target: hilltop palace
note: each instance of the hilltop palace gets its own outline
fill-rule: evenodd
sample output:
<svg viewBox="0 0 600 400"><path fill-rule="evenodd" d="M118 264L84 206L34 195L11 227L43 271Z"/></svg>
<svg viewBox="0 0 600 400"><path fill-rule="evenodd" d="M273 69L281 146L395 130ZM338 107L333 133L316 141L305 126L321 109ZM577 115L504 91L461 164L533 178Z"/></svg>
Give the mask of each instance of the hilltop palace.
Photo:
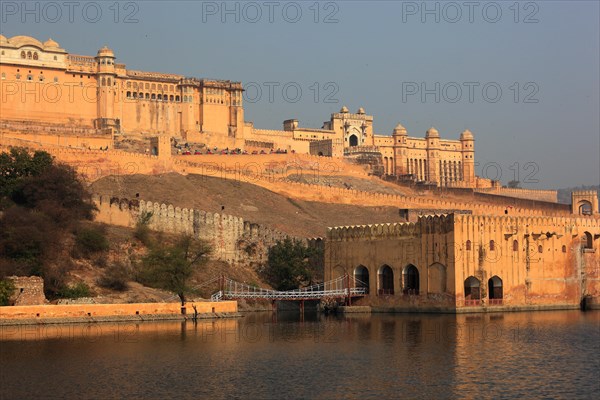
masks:
<svg viewBox="0 0 600 400"><path fill-rule="evenodd" d="M241 148L249 151L276 149L327 156L366 152L380 152L384 175L410 176L415 180L440 186L473 187L490 184L474 176L474 137L468 130L462 133L459 140L443 140L435 128L428 129L425 138L409 137L405 128L399 124L390 135L378 135L373 132L373 116L367 115L362 107L354 114L344 107L338 113L334 113L321 129L300 128L295 119L283 121L283 130L254 129L253 123L244 121L243 88L240 82L185 77L181 75L130 70L123 64L117 63L114 52L105 46L98 51L95 57L70 54L51 39L43 43L29 36L16 36L8 39L0 34L0 70L2 82L2 122L15 124L22 123L25 111L28 121L51 124L68 124L97 130L107 134L139 134L149 136L161 134L221 148Z"/></svg>
<svg viewBox="0 0 600 400"><path fill-rule="evenodd" d="M329 228L323 238L311 239L324 249L324 280L342 277L370 293L362 301L372 306L398 307L402 310L465 310L469 312L518 309L573 308L588 300L600 308L600 216L596 191L573 191L571 205L558 204L556 191L501 188L496 182L474 176L474 136L467 130L456 140L441 139L436 128L428 129L424 138L411 138L400 124L388 135L374 134L372 117L361 107L353 114L344 106L318 129L301 128L295 119L283 121L283 130L260 130L245 120L241 82L193 78L178 75L130 70L116 61L114 51L103 46L94 57L70 54L51 39L43 43L29 36L0 37L1 108L0 145L44 148L60 160L80 169L131 166L136 168L132 173L155 174L170 172L205 174L200 163L212 156L171 157L172 139L213 147L237 149L260 153L280 149L314 161L323 156L377 164L377 175L428 188L414 195L391 195L289 181L253 180L254 184L285 195L315 201L373 206L395 206L400 214L394 223ZM211 241L218 258L231 263L247 263L249 243L259 244L258 260L265 260L265 250L278 238L269 227L258 227L241 218L163 204L111 198L100 199L97 221L133 227L145 205L153 211L152 229L187 233ZM125 137L151 142L151 154L120 151L113 147ZM228 163L229 157L220 157L220 162ZM379 215L373 210L374 223ZM276 157L264 156L266 162Z"/></svg>

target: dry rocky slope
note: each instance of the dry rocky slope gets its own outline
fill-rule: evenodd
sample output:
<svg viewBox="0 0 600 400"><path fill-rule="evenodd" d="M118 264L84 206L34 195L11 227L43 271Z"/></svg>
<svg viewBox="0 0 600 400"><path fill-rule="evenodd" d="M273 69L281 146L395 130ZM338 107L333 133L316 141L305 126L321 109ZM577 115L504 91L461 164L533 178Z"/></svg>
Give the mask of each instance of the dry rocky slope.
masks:
<svg viewBox="0 0 600 400"><path fill-rule="evenodd" d="M135 268L132 264L138 263L148 250L144 244L135 238L133 229L109 225L104 225L105 233L110 245L108 250L88 257L73 257L66 249L63 255L63 259L70 263L68 283L73 284L83 281L91 290L90 294L95 303L175 302L179 302L178 296L163 290L150 288L134 281ZM227 263L214 260L208 260L205 265L199 266L190 281L189 286L195 288L200 285L195 294L189 294L189 298L208 298L218 290L218 282L207 285L201 285L222 275L238 281L268 287L259 277L254 267L245 265L233 266ZM119 291L102 287L98 284L98 280L112 264L116 264L128 271L129 277L127 290ZM152 233L159 236L161 242L172 242L177 236L163 233ZM101 224L89 223L91 225L101 226ZM82 299L83 302L89 302L89 299Z"/></svg>
<svg viewBox="0 0 600 400"><path fill-rule="evenodd" d="M109 176L92 183L90 190L94 193L134 199L138 193L141 199L182 207L193 208L210 212L217 212L241 217L248 221L263 224L294 236L305 237L315 237L324 236L327 226L355 225L401 221L397 207L387 206L367 207L356 204L333 204L292 199L255 185L226 179L197 175L181 175L173 173L155 176L141 175Z"/></svg>

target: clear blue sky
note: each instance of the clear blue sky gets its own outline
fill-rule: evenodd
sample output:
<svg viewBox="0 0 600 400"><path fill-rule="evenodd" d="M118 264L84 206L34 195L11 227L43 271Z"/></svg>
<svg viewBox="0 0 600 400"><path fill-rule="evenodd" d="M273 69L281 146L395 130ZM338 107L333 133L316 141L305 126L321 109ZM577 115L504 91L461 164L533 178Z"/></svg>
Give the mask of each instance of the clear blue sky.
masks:
<svg viewBox="0 0 600 400"><path fill-rule="evenodd" d="M283 119L298 118L301 126L318 127L344 104L353 111L362 106L375 117L375 133L389 134L400 121L412 136L423 136L427 128L434 125L445 138L457 138L466 127L476 135L477 174L495 178L501 172L504 183L517 176L527 188L550 188L600 183L600 61L599 2L591 1L493 2L473 2L471 7L463 2L405 2L381 1L295 2L227 2L228 14L220 2L173 2L149 1L120 3L118 15L112 2L79 2L71 11L60 1L51 6L33 1L28 14L19 2L3 2L1 30L5 36L30 35L42 40L51 37L70 53L93 55L105 43L115 51L118 60L129 68L235 80L250 86L245 100L246 118L260 128L281 129ZM279 83L270 102L268 82ZM294 102L297 87L301 88L302 96ZM262 97L257 98L256 85L262 87ZM420 89L431 90L423 99ZM287 83L287 98L282 91Z"/></svg>

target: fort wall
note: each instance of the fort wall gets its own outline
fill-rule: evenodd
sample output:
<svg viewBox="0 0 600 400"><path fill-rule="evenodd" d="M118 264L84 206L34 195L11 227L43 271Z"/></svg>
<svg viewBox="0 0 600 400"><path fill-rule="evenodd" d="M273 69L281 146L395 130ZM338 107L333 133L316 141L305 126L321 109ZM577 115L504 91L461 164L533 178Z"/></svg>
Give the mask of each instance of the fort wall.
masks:
<svg viewBox="0 0 600 400"><path fill-rule="evenodd" d="M425 193L421 196L408 196L360 191L327 185L328 178L339 175L348 168L352 168L353 173L367 175L364 171L360 172L360 167L345 165L337 159L306 155L295 155L291 162L287 155L243 156L184 156L168 159L159 159L157 156L113 150L107 151L44 146L14 138L3 137L1 146L24 146L36 149L44 149L60 161L70 164L88 180L92 181L108 175L157 174L175 171L184 174L192 173L240 181L260 186L284 195L305 200L370 206L389 205L401 208L414 208L472 210L474 214L493 215L502 215L567 216L571 214L570 206L562 204L500 196L475 192L470 189L440 189L439 193L469 195L473 196L473 201L466 201L447 197L433 198L436 191ZM288 181L287 175L291 173L296 174L300 173L311 179L316 179L321 185Z"/></svg>
<svg viewBox="0 0 600 400"><path fill-rule="evenodd" d="M494 188L477 188L473 190L476 192L490 194L494 194L509 197L519 198L533 200L538 200L540 201L558 203L558 192L555 190L537 190L533 189L511 188L496 187Z"/></svg>
<svg viewBox="0 0 600 400"><path fill-rule="evenodd" d="M86 135L77 135L69 134L65 135L57 134L47 134L34 132L32 133L2 133L2 140L3 142L8 139L12 139L24 143L32 142L39 145L43 148L50 147L80 148L85 149L112 149L114 141L111 135L98 136Z"/></svg>
<svg viewBox="0 0 600 400"><path fill-rule="evenodd" d="M176 207L170 204L161 204L149 201L123 199L94 195L93 199L99 211L96 216L96 221L116 225L128 227L134 227L144 214L151 215L149 226L153 230L177 234L186 234L208 241L213 247L213 258L236 265L266 262L269 247L288 236L282 232L257 224L245 221L240 217L185 208Z"/></svg>

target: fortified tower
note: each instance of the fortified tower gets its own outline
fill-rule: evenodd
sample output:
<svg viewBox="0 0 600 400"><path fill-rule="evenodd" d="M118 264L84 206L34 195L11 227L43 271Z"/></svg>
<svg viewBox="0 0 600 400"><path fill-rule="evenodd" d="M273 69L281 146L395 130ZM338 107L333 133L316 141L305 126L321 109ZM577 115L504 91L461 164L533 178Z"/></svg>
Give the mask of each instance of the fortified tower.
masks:
<svg viewBox="0 0 600 400"><path fill-rule="evenodd" d="M474 159L474 139L473 134L468 130L466 130L461 133L460 140L462 147L462 174L463 180L467 185L467 187L474 187L475 182Z"/></svg>
<svg viewBox="0 0 600 400"><path fill-rule="evenodd" d="M440 139L439 132L433 127L426 131L427 153L427 164L425 169L427 176L426 174L425 180L429 182L435 183L439 183L439 178L438 167L440 156Z"/></svg>
<svg viewBox="0 0 600 400"><path fill-rule="evenodd" d="M598 198L598 193L592 189L587 191L574 191L571 193L572 201L572 213L580 215L593 215L599 213Z"/></svg>
<svg viewBox="0 0 600 400"><path fill-rule="evenodd" d="M178 115L176 123L175 131L179 133L183 139L188 140L192 138L187 135L194 132L194 105L196 102L194 96L199 83L195 78L185 78L181 80L179 85L182 93L182 105L180 113ZM199 131L203 130L203 126L199 126Z"/></svg>
<svg viewBox="0 0 600 400"><path fill-rule="evenodd" d="M105 45L98 52L96 57L97 69L97 80L98 84L97 95L97 109L98 117L96 121L96 128L119 128L114 116L114 109L115 97L117 88L115 67L114 63L115 57L113 51Z"/></svg>
<svg viewBox="0 0 600 400"><path fill-rule="evenodd" d="M392 136L393 137L394 149L395 170L394 171L395 175L399 176L403 175L408 174L407 165L407 130L399 123L394 129Z"/></svg>

